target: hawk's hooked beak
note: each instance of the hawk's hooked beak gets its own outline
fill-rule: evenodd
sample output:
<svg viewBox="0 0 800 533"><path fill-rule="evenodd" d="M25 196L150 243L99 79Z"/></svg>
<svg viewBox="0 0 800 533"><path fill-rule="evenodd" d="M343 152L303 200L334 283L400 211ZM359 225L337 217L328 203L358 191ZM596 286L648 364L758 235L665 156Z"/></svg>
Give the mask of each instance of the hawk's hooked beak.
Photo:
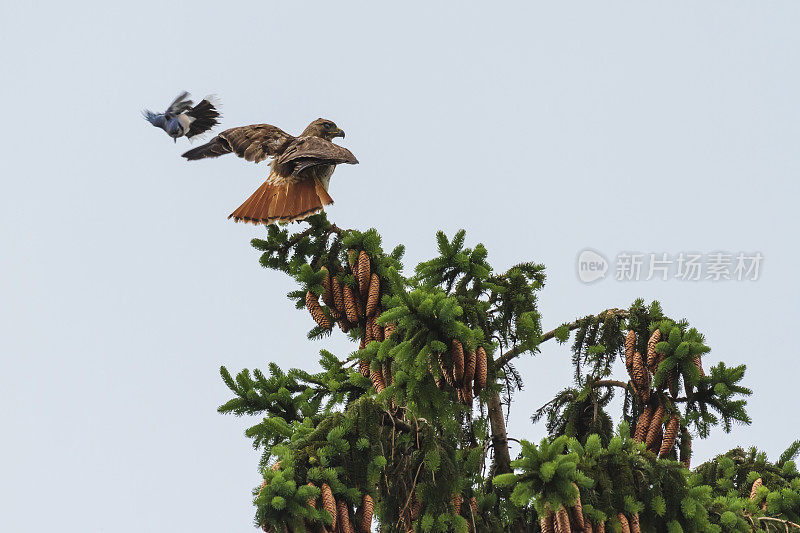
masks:
<svg viewBox="0 0 800 533"><path fill-rule="evenodd" d="M333 136L334 138L336 137L340 137L345 138L345 132L341 129L337 129Z"/></svg>

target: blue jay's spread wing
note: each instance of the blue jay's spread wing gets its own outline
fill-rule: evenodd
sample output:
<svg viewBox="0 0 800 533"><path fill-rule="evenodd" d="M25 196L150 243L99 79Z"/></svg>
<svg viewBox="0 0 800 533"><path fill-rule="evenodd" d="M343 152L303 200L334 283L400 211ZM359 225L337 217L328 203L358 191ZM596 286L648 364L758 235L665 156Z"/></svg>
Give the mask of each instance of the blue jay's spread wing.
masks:
<svg viewBox="0 0 800 533"><path fill-rule="evenodd" d="M296 138L274 126L266 124L259 124L229 129L219 134L206 144L188 151L182 155L188 160L194 160L217 157L229 153L234 153L238 156L252 162L258 163L271 156L275 156L283 152L286 146Z"/></svg>
<svg viewBox="0 0 800 533"><path fill-rule="evenodd" d="M203 134L219 124L219 119L221 115L218 109L219 105L218 101L212 96L207 96L195 106L185 113L191 120L189 128L186 135L190 139L195 136Z"/></svg>
<svg viewBox="0 0 800 533"><path fill-rule="evenodd" d="M166 121L164 114L158 114L146 109L142 111L142 113L145 119L153 125L162 129L165 127Z"/></svg>
<svg viewBox="0 0 800 533"><path fill-rule="evenodd" d="M188 110L192 107L193 103L190 99L188 101L189 93L185 91L183 91L173 100L166 111L167 114L174 115L178 115Z"/></svg>

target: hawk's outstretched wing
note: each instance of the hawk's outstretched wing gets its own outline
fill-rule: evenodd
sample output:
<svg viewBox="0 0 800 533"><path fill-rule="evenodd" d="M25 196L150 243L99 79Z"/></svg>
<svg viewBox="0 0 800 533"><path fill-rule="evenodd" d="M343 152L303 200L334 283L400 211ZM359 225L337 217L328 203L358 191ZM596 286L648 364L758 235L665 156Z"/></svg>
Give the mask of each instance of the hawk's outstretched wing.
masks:
<svg viewBox="0 0 800 533"><path fill-rule="evenodd" d="M256 163L260 162L271 156L275 156L282 153L287 145L296 138L276 127L266 124L261 124L234 128L222 132L207 143L184 153L183 156L188 160L216 157L233 152L238 156Z"/></svg>
<svg viewBox="0 0 800 533"><path fill-rule="evenodd" d="M281 155L276 158L275 165L281 175L286 176L292 174L296 175L307 168L319 165L335 165L344 163L357 164L357 160L349 150L319 137L309 136L297 138L290 144L286 148Z"/></svg>

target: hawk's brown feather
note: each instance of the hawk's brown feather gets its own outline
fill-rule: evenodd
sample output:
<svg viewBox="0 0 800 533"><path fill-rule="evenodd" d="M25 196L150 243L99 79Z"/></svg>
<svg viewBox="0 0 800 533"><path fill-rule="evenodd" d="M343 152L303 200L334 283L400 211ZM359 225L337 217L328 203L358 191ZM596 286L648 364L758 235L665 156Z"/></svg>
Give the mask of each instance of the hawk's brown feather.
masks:
<svg viewBox="0 0 800 533"><path fill-rule="evenodd" d="M308 126L301 136L296 138L274 126L262 124L233 128L222 132L208 143L182 154L188 161L219 156L230 153L256 163L263 161L269 157L274 157L268 179L236 210L228 217L238 221L267 224L300 220L322 210L323 206L332 204L333 200L327 192L329 180L337 164L358 164L357 160L349 150L330 142L332 138L345 134L331 122L324 119L317 119Z"/></svg>

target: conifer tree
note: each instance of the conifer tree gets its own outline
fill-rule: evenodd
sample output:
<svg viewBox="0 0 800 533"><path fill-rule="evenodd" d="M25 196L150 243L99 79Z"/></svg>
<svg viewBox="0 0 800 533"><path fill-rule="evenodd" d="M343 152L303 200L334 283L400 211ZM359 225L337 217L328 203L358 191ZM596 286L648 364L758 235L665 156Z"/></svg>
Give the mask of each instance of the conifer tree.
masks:
<svg viewBox="0 0 800 533"><path fill-rule="evenodd" d="M666 316L657 302L636 301L627 309L611 308L543 332L536 297L545 284L544 266L526 261L496 273L482 244L467 248L463 229L450 238L437 232L438 255L405 273L402 245L385 252L377 230L342 230L321 214L306 219L298 232L291 226L268 225L266 239L253 240L263 266L290 275L297 285L288 295L298 309L306 308L310 339L344 334L354 343L351 354L319 353L320 372L280 368L271 362L267 371L242 369L235 376L222 366L221 376L235 396L219 408L219 412L256 416L261 420L245 432L261 452L260 478L253 491L256 526L270 532L450 532L597 531L708 532L800 529L800 476L793 460L800 448L798 440L773 464L759 451L735 449L691 470L691 438L706 438L717 425L728 433L734 424L747 424L745 367L712 362L703 334L685 321ZM515 357L538 353L545 342L567 343L572 339L572 381L532 416L533 423L544 421L549 435L536 445L523 439L512 459L503 406L510 407L524 380L514 367ZM623 411L616 414L608 410L615 395L623 395Z"/></svg>

